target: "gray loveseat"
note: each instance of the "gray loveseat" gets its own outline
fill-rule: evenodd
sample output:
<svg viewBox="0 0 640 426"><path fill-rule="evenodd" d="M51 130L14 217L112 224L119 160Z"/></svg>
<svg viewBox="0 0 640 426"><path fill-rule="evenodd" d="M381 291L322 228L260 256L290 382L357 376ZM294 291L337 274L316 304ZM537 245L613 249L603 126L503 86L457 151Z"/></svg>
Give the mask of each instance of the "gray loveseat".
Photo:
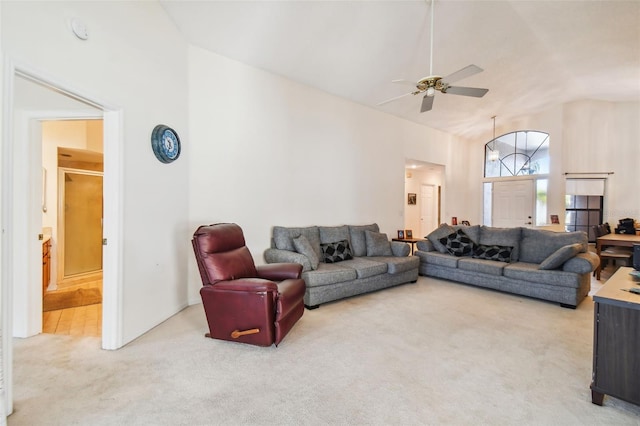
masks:
<svg viewBox="0 0 640 426"><path fill-rule="evenodd" d="M444 224L427 236L427 241L418 242L415 254L420 260L420 274L456 281L559 303L564 307L575 308L583 300L590 290L590 275L599 264L599 257L588 249L587 235L583 232L572 232L566 233L526 228L498 228L482 226L451 226Z"/></svg>
<svg viewBox="0 0 640 426"><path fill-rule="evenodd" d="M386 234L380 234L378 224L354 226L345 225L329 227L315 226L299 228L275 226L273 230L271 247L265 250L264 256L266 263L293 262L303 264L302 277L306 283L305 306L310 309L317 308L320 304L417 280L418 276L419 258L409 255L410 247L405 243L389 241Z"/></svg>

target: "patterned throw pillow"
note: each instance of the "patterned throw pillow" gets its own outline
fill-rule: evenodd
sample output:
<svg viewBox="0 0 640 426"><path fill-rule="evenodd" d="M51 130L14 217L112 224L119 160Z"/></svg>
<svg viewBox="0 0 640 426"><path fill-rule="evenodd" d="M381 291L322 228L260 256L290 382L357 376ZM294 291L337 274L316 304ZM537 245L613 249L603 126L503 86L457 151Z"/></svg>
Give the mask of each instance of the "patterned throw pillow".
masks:
<svg viewBox="0 0 640 426"><path fill-rule="evenodd" d="M440 243L444 246L449 253L453 255L458 257L465 256L469 256L472 254L475 244L469 237L462 229L458 229L458 230L450 234L443 238L439 239Z"/></svg>
<svg viewBox="0 0 640 426"><path fill-rule="evenodd" d="M474 249L472 257L480 259L490 260L503 262L510 263L513 247L508 246L492 245L486 245L478 244Z"/></svg>
<svg viewBox="0 0 640 426"><path fill-rule="evenodd" d="M321 248L323 255L323 261L326 263L336 263L341 261L353 259L353 258L349 244L347 240L342 240L336 242L321 244Z"/></svg>

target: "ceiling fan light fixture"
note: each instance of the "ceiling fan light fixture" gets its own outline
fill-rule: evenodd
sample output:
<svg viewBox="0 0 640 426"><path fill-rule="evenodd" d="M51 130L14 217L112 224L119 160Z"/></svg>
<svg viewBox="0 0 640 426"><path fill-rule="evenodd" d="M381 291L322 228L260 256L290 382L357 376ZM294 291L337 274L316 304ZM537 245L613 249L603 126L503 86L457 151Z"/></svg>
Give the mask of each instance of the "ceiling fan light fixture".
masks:
<svg viewBox="0 0 640 426"><path fill-rule="evenodd" d="M433 97L435 94L435 88L433 87L428 87L426 91L426 96Z"/></svg>

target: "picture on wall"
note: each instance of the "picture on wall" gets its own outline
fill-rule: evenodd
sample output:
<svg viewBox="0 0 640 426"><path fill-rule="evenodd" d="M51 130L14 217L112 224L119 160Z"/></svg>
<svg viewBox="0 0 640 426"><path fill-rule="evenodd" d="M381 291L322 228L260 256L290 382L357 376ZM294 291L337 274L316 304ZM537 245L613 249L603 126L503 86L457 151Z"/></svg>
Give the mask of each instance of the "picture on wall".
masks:
<svg viewBox="0 0 640 426"><path fill-rule="evenodd" d="M416 205L417 203L417 195L414 193L408 193L408 204L411 205Z"/></svg>

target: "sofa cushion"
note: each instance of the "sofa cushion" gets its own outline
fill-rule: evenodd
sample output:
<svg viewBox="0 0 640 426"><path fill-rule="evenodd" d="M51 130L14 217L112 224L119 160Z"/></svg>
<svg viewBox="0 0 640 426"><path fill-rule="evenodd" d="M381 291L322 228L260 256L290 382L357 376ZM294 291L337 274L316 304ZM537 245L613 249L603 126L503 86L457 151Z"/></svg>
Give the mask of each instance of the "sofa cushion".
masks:
<svg viewBox="0 0 640 426"><path fill-rule="evenodd" d="M433 245L435 249L441 253L447 253L445 245L440 242L440 239L445 237L454 232L455 232L455 229L449 225L444 223L437 228L426 236L426 237Z"/></svg>
<svg viewBox="0 0 640 426"><path fill-rule="evenodd" d="M556 232L545 230L522 228L522 237L520 245L520 260L530 263L541 263L554 252L563 246L578 243L582 245L581 252L586 252L588 248L588 238L586 233L581 231L571 232Z"/></svg>
<svg viewBox="0 0 640 426"><path fill-rule="evenodd" d="M421 240L416 243L416 246L417 250L422 251L431 251L435 250L435 246L428 240Z"/></svg>
<svg viewBox="0 0 640 426"><path fill-rule="evenodd" d="M386 234L369 231L365 231L365 236L367 251L367 256L392 256L392 253L389 241Z"/></svg>
<svg viewBox="0 0 640 426"><path fill-rule="evenodd" d="M550 255L540 264L539 269L549 270L554 269L560 268L566 261L572 258L576 255L582 251L582 245L578 243L563 246Z"/></svg>
<svg viewBox="0 0 640 426"><path fill-rule="evenodd" d="M350 244L350 235L348 226L344 225L340 226L330 226L332 227L320 226L318 227L320 239L320 243L323 244L332 243L344 240L348 241Z"/></svg>
<svg viewBox="0 0 640 426"><path fill-rule="evenodd" d="M391 241L390 246L392 253L393 256L401 257L408 256L411 252L411 248L409 244L402 242L395 241Z"/></svg>
<svg viewBox="0 0 640 426"><path fill-rule="evenodd" d="M370 225L355 225L349 226L349 230L351 246L354 257L366 256L367 254L365 231L379 232L379 228L377 224L374 223Z"/></svg>
<svg viewBox="0 0 640 426"><path fill-rule="evenodd" d="M503 274L505 277L528 282L522 285L534 285L537 283L566 287L575 288L580 288L580 275L575 273L567 272L556 270L540 270L537 263L516 262L516 263L507 264L503 270Z"/></svg>
<svg viewBox="0 0 640 426"><path fill-rule="evenodd" d="M335 263L340 262L345 260L349 260L353 258L348 240L341 240L334 242L321 244L321 247L323 255L323 261L326 263Z"/></svg>
<svg viewBox="0 0 640 426"><path fill-rule="evenodd" d="M366 278L371 277L376 275L385 274L387 271L387 263L369 259L369 258L360 257L356 257L341 264L342 266L346 266L354 269L357 274L357 278Z"/></svg>
<svg viewBox="0 0 640 426"><path fill-rule="evenodd" d="M480 244L475 246L472 256L474 258L496 261L510 263L513 247L508 246L490 245L486 245Z"/></svg>
<svg viewBox="0 0 640 426"><path fill-rule="evenodd" d="M459 258L448 254L444 254L437 251L431 251L427 252L421 251L417 251L413 257L417 257L426 263L431 264L452 268L457 268Z"/></svg>
<svg viewBox="0 0 640 426"><path fill-rule="evenodd" d="M304 280L307 287L314 287L333 284L343 282L355 280L357 278L357 274L356 270L347 266L342 266L343 263L334 264L320 263L317 270L308 271L302 273L302 277Z"/></svg>
<svg viewBox="0 0 640 426"><path fill-rule="evenodd" d="M274 226L272 234L276 248L283 250L295 251L295 247L293 245L293 239L303 235L307 238L319 258L321 258L322 254L320 247L319 231L317 226L298 228L291 228L278 226Z"/></svg>
<svg viewBox="0 0 640 426"><path fill-rule="evenodd" d="M493 260L478 259L470 258L461 258L458 263L458 268L462 270L499 276L503 275L503 268L508 265L503 262L497 262Z"/></svg>
<svg viewBox="0 0 640 426"><path fill-rule="evenodd" d="M521 235L521 227L511 228L501 228L482 226L480 230L480 239L476 243L489 246L493 245L513 247L511 255L511 261L514 262L519 260L519 251Z"/></svg>
<svg viewBox="0 0 640 426"><path fill-rule="evenodd" d="M407 271L416 270L419 268L420 261L418 257L414 256L399 257L391 256L383 256L381 257L375 257L374 260L380 262L385 262L387 266L387 273L392 275L402 273ZM445 256L451 257L449 254Z"/></svg>
<svg viewBox="0 0 640 426"><path fill-rule="evenodd" d="M304 235L300 235L299 237L293 239L293 244L296 252L300 253L307 257L310 263L311 269L315 270L318 267L319 259L312 246L308 239Z"/></svg>
<svg viewBox="0 0 640 426"><path fill-rule="evenodd" d="M459 229L454 232L450 234L445 237L439 239L439 242L444 245L447 251L451 254L458 257L465 256L470 256L474 249L475 243L469 237L462 229Z"/></svg>

